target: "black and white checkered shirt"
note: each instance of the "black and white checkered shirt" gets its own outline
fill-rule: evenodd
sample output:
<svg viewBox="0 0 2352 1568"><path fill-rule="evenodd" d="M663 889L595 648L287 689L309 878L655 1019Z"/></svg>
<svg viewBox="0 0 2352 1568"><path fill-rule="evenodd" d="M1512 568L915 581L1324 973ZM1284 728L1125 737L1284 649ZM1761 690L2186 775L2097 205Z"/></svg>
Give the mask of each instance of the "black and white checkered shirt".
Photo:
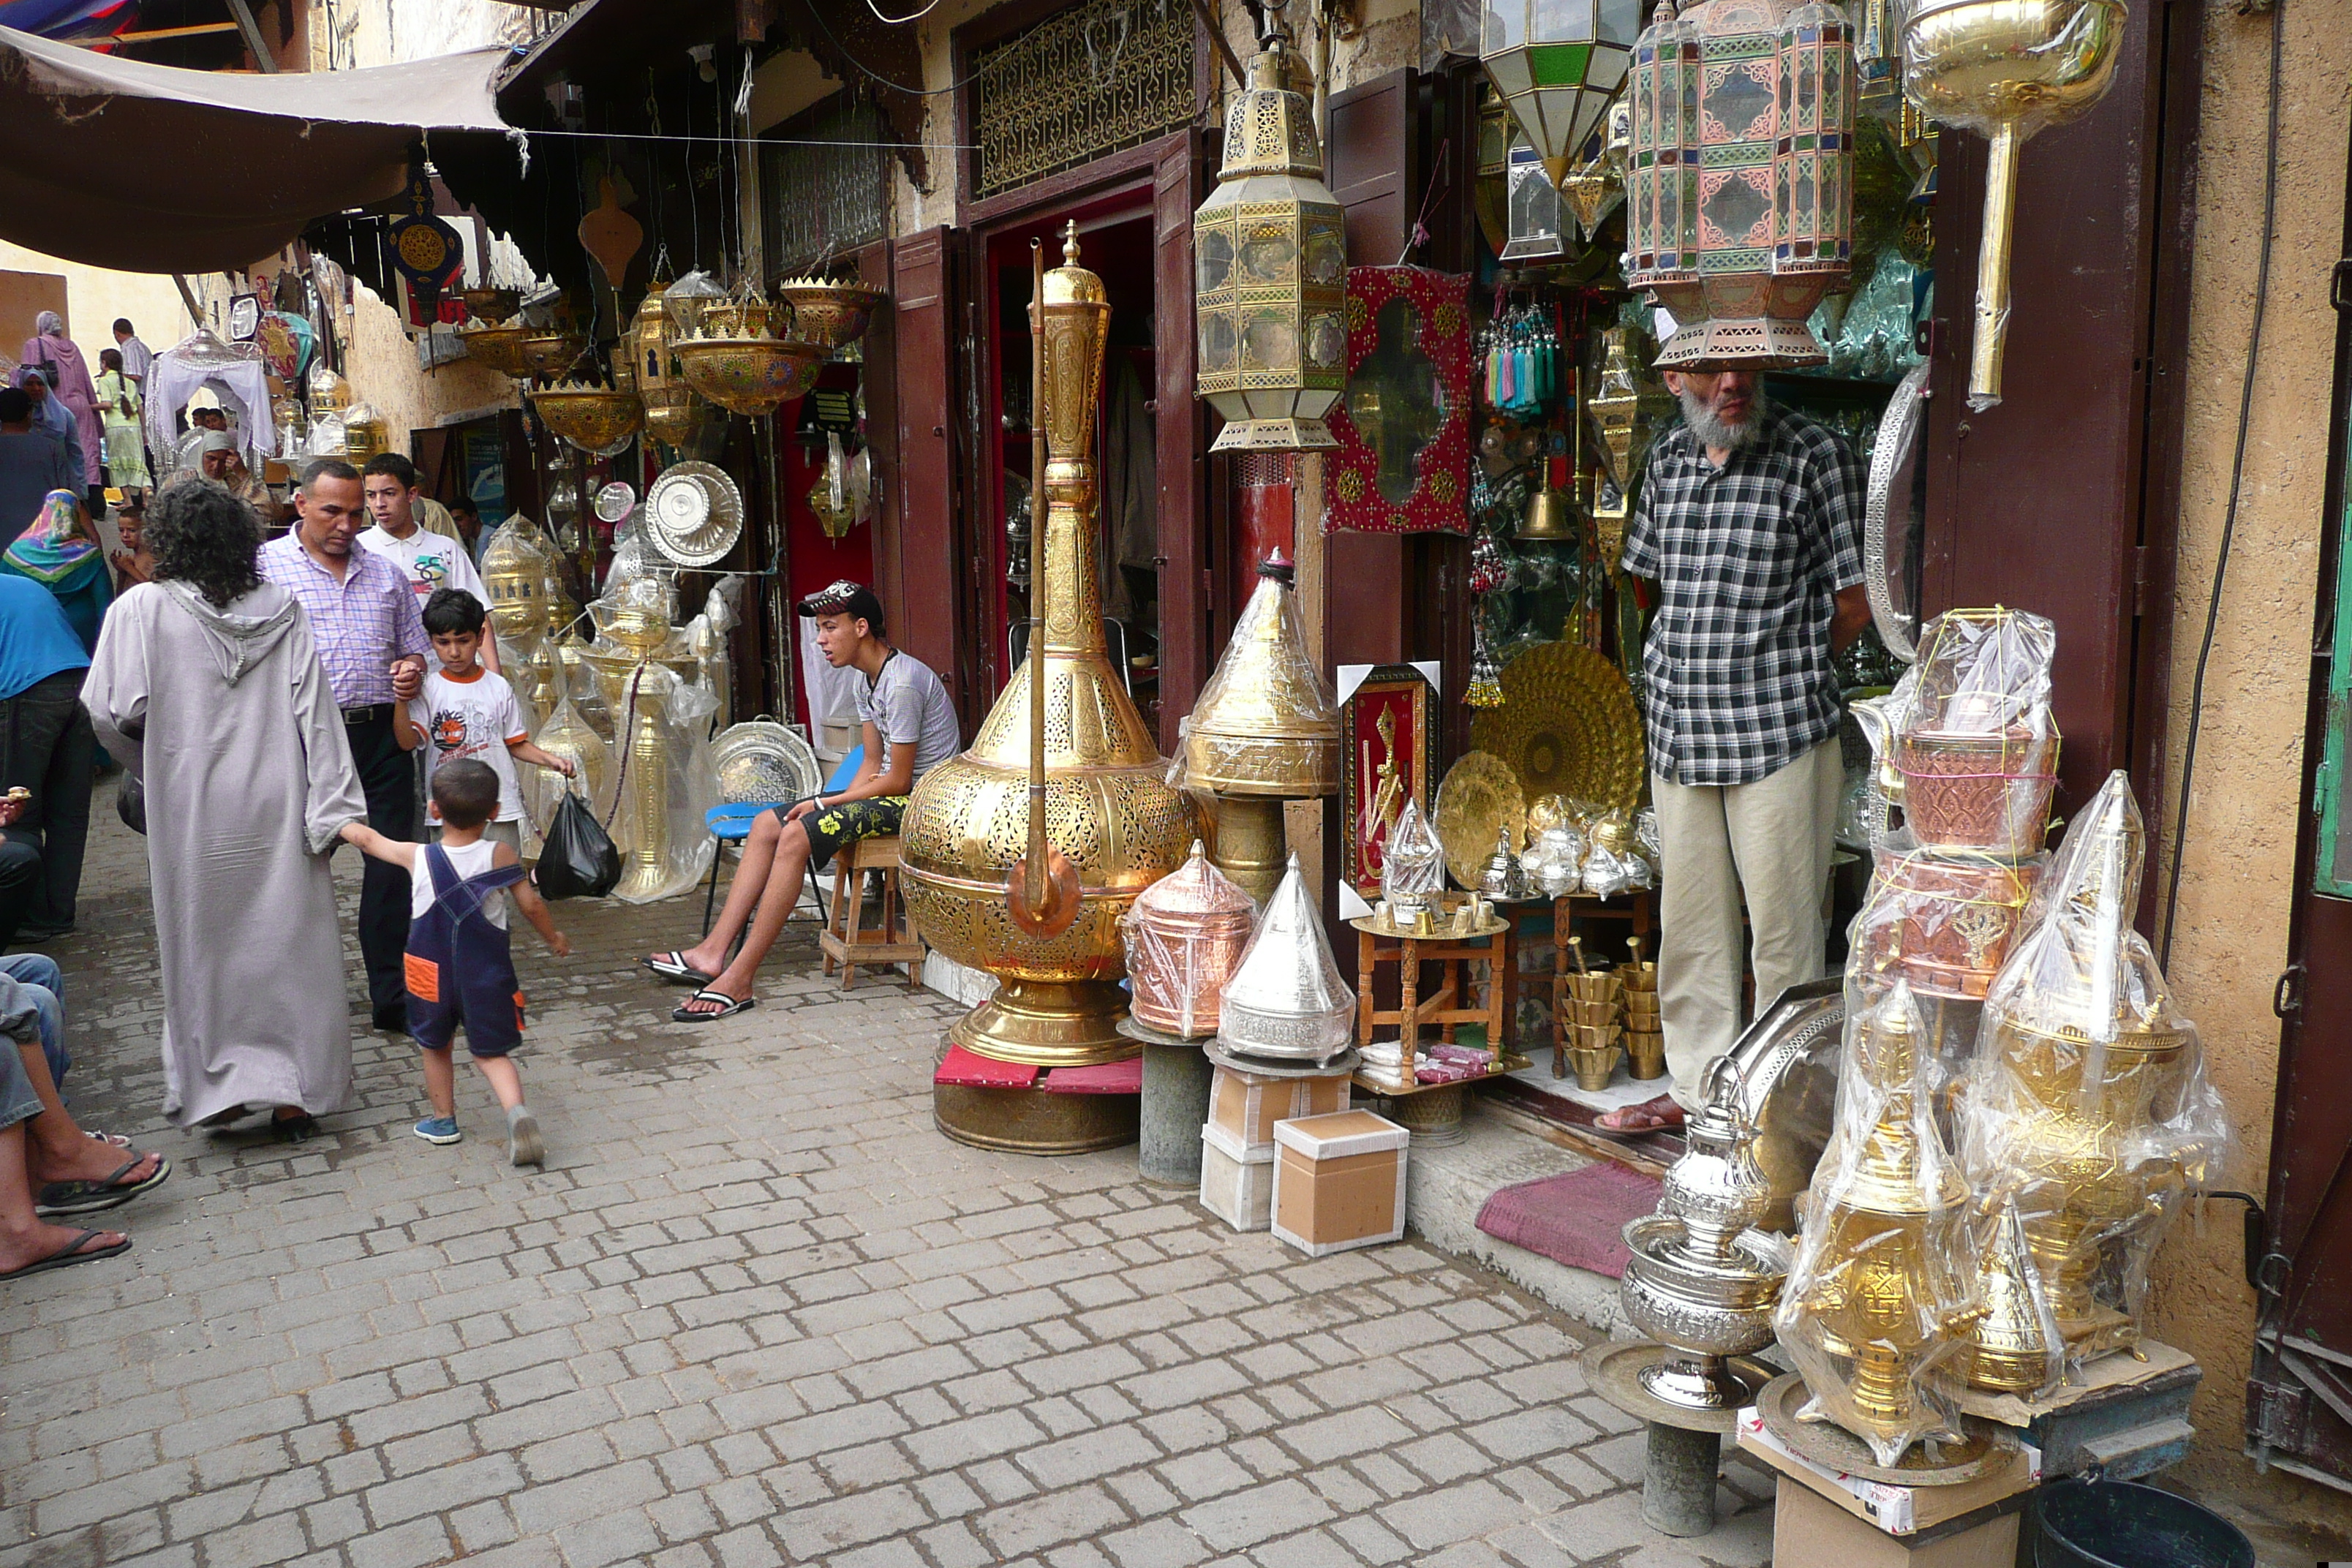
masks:
<svg viewBox="0 0 2352 1568"><path fill-rule="evenodd" d="M1763 434L1717 469L1683 426L1660 437L1652 452L1622 559L1626 572L1656 581L1661 597L1643 650L1643 703L1649 767L1658 777L1686 785L1736 785L1761 780L1837 732L1842 716L1830 643L1835 593L1862 582L1859 540L1864 486L1859 460L1837 435L1784 407L1765 405Z"/></svg>

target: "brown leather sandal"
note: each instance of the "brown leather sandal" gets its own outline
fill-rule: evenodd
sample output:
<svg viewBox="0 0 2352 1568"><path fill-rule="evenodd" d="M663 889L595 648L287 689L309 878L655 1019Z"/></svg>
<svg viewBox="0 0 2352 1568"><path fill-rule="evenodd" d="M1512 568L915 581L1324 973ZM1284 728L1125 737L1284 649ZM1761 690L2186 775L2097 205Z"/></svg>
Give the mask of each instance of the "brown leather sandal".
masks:
<svg viewBox="0 0 2352 1568"><path fill-rule="evenodd" d="M1648 1101L1602 1113L1592 1123L1592 1130L1606 1136L1632 1138L1666 1131L1680 1131L1685 1126L1685 1111L1670 1095L1661 1095Z"/></svg>

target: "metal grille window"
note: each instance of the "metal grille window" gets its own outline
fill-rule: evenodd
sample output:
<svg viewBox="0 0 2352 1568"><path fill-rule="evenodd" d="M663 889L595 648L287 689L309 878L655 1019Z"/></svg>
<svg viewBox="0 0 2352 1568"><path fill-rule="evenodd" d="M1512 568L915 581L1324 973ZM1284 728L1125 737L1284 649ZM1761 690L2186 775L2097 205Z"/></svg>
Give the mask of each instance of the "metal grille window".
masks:
<svg viewBox="0 0 2352 1568"><path fill-rule="evenodd" d="M1184 0L1082 0L1025 29L975 51L972 57L975 137L974 196L986 197L1159 137L1189 123L1194 112L1193 16Z"/></svg>
<svg viewBox="0 0 2352 1568"><path fill-rule="evenodd" d="M835 103L798 117L770 133L779 139L761 147L766 212L766 248L772 269L780 276L800 272L885 237L889 233L891 179L887 128L880 110L870 103Z"/></svg>

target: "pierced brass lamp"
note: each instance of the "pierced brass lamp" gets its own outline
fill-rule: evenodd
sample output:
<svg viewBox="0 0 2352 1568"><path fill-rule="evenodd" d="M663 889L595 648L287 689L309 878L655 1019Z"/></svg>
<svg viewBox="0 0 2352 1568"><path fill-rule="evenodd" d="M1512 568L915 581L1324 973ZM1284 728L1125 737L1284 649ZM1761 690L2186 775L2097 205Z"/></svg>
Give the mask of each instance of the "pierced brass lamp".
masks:
<svg viewBox="0 0 2352 1568"><path fill-rule="evenodd" d="M1323 416L1346 387L1347 333L1343 317L1346 275L1341 208L1323 180L1323 161L1309 100L1295 89L1288 37L1278 25L1271 27L1229 112L1218 186L1193 214L1198 350L1196 389L1227 421L1211 450L1318 450L1337 447Z"/></svg>

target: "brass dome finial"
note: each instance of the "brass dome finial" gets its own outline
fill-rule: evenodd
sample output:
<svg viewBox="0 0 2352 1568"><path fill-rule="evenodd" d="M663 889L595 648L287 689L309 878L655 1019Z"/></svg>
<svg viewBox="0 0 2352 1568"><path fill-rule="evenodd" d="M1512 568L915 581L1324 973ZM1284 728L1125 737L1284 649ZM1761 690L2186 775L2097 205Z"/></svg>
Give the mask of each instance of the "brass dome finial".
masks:
<svg viewBox="0 0 2352 1568"><path fill-rule="evenodd" d="M1065 266L1078 266L1080 251L1077 237L1078 228L1075 218L1066 221L1065 226L1063 253Z"/></svg>

